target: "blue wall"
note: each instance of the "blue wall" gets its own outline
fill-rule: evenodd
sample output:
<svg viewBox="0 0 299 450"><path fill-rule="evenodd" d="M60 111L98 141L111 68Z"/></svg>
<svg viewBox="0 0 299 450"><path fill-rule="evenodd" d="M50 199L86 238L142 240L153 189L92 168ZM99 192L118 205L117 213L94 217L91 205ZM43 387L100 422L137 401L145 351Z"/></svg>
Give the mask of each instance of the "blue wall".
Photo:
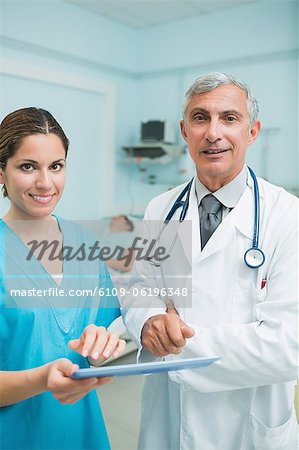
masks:
<svg viewBox="0 0 299 450"><path fill-rule="evenodd" d="M50 73L58 71L69 76L79 77L83 83L87 79L97 82L109 83L116 91L115 115L112 119L111 127L115 132L115 145L112 152L128 140L135 140L136 126L138 115L136 104L137 95L135 73L137 66L138 45L137 32L79 8L61 1L45 1L41 2L29 1L0 2L1 15L0 38L1 57L24 64L30 64L38 69L43 68ZM108 215L117 209L112 200L108 206L103 200L114 189L115 178L106 179L106 165L110 163L104 155L105 138L108 131L103 124L106 113L102 99L97 95L81 90L64 87L40 80L36 82L21 76L0 75L0 112L2 117L10 111L25 106L37 106L48 108L60 121L67 132L71 142L68 165L68 180L65 194L57 211L70 218L79 218L96 219L104 215ZM1 200L0 207L2 214L6 206Z"/></svg>
<svg viewBox="0 0 299 450"><path fill-rule="evenodd" d="M61 1L30 2L24 1L0 2L1 17L0 51L3 57L79 76L110 83L116 89L115 128L115 175L113 179L100 183L107 161L101 154L106 130L101 125L105 110L90 95L73 92L74 104L64 104L71 91L51 97L51 87L44 85L44 91L39 84L30 91L20 78L2 76L0 109L1 115L29 102L31 91L33 100L55 109L55 100L63 124L68 127L73 146L74 164L70 164L71 194L75 194L76 204L63 203L63 214L69 217L92 218L118 212L142 213L148 200L158 193L189 178L194 170L187 155L165 167L123 164L121 146L135 143L139 136L139 124L142 119L168 119L176 125L177 143L182 144L179 134L178 123L184 93L190 83L201 74L211 70L228 71L252 85L260 104L262 124L268 132L262 133L255 145L248 152L248 161L260 175L267 176L270 181L291 188L299 185L298 140L298 69L297 2L277 1L243 5L238 7L142 30L135 30ZM110 207L101 202L101 197L114 188L115 195ZM156 175L157 185L147 183L149 175ZM88 186L97 196L88 196L88 190L80 186ZM79 158L79 153L90 159L87 164ZM265 155L269 163L266 171Z"/></svg>
<svg viewBox="0 0 299 450"><path fill-rule="evenodd" d="M253 88L260 105L260 117L264 129L254 146L248 149L247 162L254 167L257 173L272 182L293 189L299 186L298 130L298 14L296 2L281 1L267 1L259 4L247 5L148 29L142 30L140 67L141 75L138 87L140 93L138 109L141 118L167 118L178 124L181 114L181 104L185 92L194 79L208 71L218 70L230 73L244 80ZM148 168L148 173L155 173L162 184L154 187L139 186L139 180L146 177L144 173L136 175L131 185L131 191L138 190L139 197L150 198L149 192L154 193L179 183L193 174L193 168L186 156L168 168ZM178 142L183 143L182 139L178 138Z"/></svg>

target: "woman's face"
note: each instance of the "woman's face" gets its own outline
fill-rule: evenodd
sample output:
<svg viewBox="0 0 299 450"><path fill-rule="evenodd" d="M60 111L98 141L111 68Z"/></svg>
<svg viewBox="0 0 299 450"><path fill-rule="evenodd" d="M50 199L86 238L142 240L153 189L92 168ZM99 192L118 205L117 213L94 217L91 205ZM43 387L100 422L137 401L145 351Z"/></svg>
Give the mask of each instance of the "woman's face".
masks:
<svg viewBox="0 0 299 450"><path fill-rule="evenodd" d="M62 195L65 183L65 150L61 140L56 134L37 134L29 136L23 139L21 145L13 156L8 159L5 169L0 171L0 183L5 184L6 188L11 204L8 214L11 219L19 220L30 219L45 219L49 218L57 203Z"/></svg>

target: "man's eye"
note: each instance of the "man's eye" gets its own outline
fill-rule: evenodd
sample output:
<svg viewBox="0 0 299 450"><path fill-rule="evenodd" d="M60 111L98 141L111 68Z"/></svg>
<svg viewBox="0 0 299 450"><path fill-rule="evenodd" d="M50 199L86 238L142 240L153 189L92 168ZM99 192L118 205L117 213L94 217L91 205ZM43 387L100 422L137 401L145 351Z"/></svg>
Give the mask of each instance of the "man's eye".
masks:
<svg viewBox="0 0 299 450"><path fill-rule="evenodd" d="M205 116L201 115L202 114L198 114L194 116L194 119L198 121L204 121L205 120Z"/></svg>
<svg viewBox="0 0 299 450"><path fill-rule="evenodd" d="M233 116L227 116L226 120L229 122L233 122L237 120L237 118Z"/></svg>
<svg viewBox="0 0 299 450"><path fill-rule="evenodd" d="M34 168L34 166L30 163L25 163L20 166L20 167L22 170L27 172L33 170Z"/></svg>

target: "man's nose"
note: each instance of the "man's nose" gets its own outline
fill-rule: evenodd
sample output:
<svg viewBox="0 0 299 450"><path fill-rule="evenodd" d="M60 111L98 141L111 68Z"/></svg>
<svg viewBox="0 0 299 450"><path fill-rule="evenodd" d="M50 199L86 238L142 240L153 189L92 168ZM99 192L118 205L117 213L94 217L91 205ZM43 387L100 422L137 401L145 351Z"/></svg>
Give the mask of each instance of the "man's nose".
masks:
<svg viewBox="0 0 299 450"><path fill-rule="evenodd" d="M210 120L207 125L206 130L205 136L208 141L212 143L216 142L217 140L222 139L222 132L221 125L218 120Z"/></svg>

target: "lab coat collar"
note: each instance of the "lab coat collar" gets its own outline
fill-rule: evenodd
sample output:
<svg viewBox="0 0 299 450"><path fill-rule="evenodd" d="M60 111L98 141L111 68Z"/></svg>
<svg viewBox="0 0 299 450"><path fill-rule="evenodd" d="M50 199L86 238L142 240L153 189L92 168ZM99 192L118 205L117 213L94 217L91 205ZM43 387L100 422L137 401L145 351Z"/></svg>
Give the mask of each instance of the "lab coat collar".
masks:
<svg viewBox="0 0 299 450"><path fill-rule="evenodd" d="M247 186L235 208L226 216L209 240L201 253L201 259L205 258L227 246L235 239L237 230L243 234L248 240L248 244L249 248L252 241L254 229L254 184L249 172L248 174ZM260 192L260 201L263 195Z"/></svg>
<svg viewBox="0 0 299 450"><path fill-rule="evenodd" d="M203 250L201 250L200 237L200 229L198 207L198 203L195 188L195 180L194 180L191 187L189 208L186 217L185 221L180 224L177 229L177 234L181 241L184 253L189 263L193 267L201 261L216 252L229 245L230 242L235 238L236 232L235 224L239 217L230 217L232 213L236 216L236 209L239 205L224 219L206 244ZM188 234L186 232L187 221L191 221L192 233L192 255L189 254L187 242L186 242ZM247 190L246 188L240 202Z"/></svg>
<svg viewBox="0 0 299 450"><path fill-rule="evenodd" d="M214 233L202 251L200 245L200 231L198 209L198 203L195 188L195 178L191 187L189 208L186 217L186 221L191 221L192 225L192 258L188 253L184 244L186 233L183 223L178 226L177 232L180 239L186 256L190 264L194 264L227 246L236 237L236 228L251 241L253 237L254 225L254 188L253 181L248 169L246 168L248 173L247 180L247 186L235 208L224 219ZM264 197L260 188L260 200Z"/></svg>
<svg viewBox="0 0 299 450"><path fill-rule="evenodd" d="M227 184L221 187L221 188L214 192L209 191L196 176L195 183L195 189L198 202L198 205L200 205L202 199L207 195L212 193L226 208L234 208L239 201L247 185L248 173L247 167L244 165L240 173L231 181Z"/></svg>

